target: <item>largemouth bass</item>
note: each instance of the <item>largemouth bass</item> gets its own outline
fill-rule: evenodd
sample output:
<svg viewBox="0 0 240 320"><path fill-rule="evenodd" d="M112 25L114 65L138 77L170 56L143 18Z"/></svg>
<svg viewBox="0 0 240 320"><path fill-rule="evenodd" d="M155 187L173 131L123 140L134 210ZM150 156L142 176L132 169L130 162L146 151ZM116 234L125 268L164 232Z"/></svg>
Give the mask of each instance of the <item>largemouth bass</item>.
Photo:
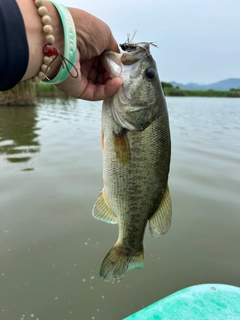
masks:
<svg viewBox="0 0 240 320"><path fill-rule="evenodd" d="M103 168L103 181L104 187L93 208L93 216L98 219L110 223L118 223L119 231L118 240L102 262L100 276L106 283L121 280L127 270L143 268L143 241L146 225L149 220L150 233L154 238L166 233L170 227L172 214L171 203L168 186L168 178L170 163L171 148L169 122L167 108L165 99L159 78L155 61L151 55L149 43L144 42L134 44L126 43L120 46L125 50L121 54L110 51L106 52L103 57L103 62L111 77L121 77L123 81L122 85L114 96L104 101L102 108L102 146Z"/></svg>

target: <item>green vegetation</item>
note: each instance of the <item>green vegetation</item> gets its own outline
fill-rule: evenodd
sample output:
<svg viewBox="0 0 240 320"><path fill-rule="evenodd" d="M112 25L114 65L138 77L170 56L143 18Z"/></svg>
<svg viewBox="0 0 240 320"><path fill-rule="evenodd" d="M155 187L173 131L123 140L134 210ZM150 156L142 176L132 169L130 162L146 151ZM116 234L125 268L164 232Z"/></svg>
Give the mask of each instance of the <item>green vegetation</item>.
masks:
<svg viewBox="0 0 240 320"><path fill-rule="evenodd" d="M165 96L179 96L198 97L240 97L240 89L232 89L229 91L224 91L208 90L204 91L202 90L182 90L178 87L173 87L170 83L162 82L162 86L164 91Z"/></svg>
<svg viewBox="0 0 240 320"><path fill-rule="evenodd" d="M65 93L57 88L56 86L42 83L39 83L39 84L32 85L35 86L36 97L41 98L61 98L65 99L70 97Z"/></svg>
<svg viewBox="0 0 240 320"><path fill-rule="evenodd" d="M13 88L13 89L5 91L0 91L0 105L5 105L9 106L12 105L16 105L23 106L21 105L27 106L32 105L36 105L35 92L35 87L27 82L23 81Z"/></svg>
<svg viewBox="0 0 240 320"><path fill-rule="evenodd" d="M0 92L0 105L6 105L33 106L38 104L39 98L59 98L66 99L70 97L53 85L50 85L42 83L38 84L33 84L27 81L22 81L16 86L12 89L7 91ZM162 86L166 97L167 96L206 97L235 97L240 98L240 89L232 89L228 91L221 91L209 90L205 91L197 90L182 90L178 87L173 87L170 83L162 82Z"/></svg>
<svg viewBox="0 0 240 320"><path fill-rule="evenodd" d="M68 98L68 95L58 89L53 85L48 85L43 83L37 84L33 84L28 81L23 81L10 90L4 91L0 91L0 105L11 106L11 105L22 106L34 106L38 104L38 98L61 98L65 99Z"/></svg>

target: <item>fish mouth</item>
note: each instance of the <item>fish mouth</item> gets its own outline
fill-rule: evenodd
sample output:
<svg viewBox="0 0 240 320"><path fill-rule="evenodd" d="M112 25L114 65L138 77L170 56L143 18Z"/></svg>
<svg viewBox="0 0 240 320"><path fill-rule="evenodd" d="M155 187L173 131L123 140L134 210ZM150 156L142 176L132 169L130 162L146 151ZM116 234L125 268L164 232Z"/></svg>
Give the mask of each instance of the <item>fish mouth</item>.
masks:
<svg viewBox="0 0 240 320"><path fill-rule="evenodd" d="M105 68L108 72L111 78L117 77L121 77L122 69L124 65L127 66L131 66L135 67L136 65L135 64L139 62L149 55L150 55L149 47L149 43L139 43L134 45L134 50L130 51L125 51L122 53L117 53L113 51L105 51L101 57L101 60Z"/></svg>
<svg viewBox="0 0 240 320"><path fill-rule="evenodd" d="M122 68L121 65L121 56L123 55L110 50L104 52L101 57L101 62L102 60L103 65L108 72L111 78L118 77L120 76Z"/></svg>

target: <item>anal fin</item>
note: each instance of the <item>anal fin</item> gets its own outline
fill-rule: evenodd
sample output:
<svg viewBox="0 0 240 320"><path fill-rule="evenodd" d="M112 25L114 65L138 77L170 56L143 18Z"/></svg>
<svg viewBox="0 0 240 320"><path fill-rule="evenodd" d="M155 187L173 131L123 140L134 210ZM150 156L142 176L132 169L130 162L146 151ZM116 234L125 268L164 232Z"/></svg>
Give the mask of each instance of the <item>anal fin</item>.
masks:
<svg viewBox="0 0 240 320"><path fill-rule="evenodd" d="M92 212L92 214L96 219L109 223L113 224L117 224L118 223L118 219L109 206L104 193L104 189L103 189L94 205Z"/></svg>
<svg viewBox="0 0 240 320"><path fill-rule="evenodd" d="M169 229L171 224L172 212L172 208L170 195L168 185L167 185L160 203L158 208L154 214L149 220L149 227L151 235L151 236L156 238L161 236L165 234Z"/></svg>

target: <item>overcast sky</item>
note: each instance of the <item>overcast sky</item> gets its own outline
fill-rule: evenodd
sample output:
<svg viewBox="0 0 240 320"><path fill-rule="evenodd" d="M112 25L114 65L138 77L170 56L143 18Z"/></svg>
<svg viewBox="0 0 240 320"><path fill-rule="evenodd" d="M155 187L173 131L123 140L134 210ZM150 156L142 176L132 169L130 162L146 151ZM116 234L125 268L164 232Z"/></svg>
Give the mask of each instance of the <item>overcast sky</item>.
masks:
<svg viewBox="0 0 240 320"><path fill-rule="evenodd" d="M157 63L161 81L175 81L183 83L191 82L204 83L213 83L228 78L236 77L240 78L240 0L139 0L84 0L59 0L59 2L67 6L80 8L89 12L106 22L110 27L118 43L123 43L127 38L127 33L132 33L137 30L135 38L136 42L143 41L156 41L159 48L151 48L152 54Z"/></svg>

